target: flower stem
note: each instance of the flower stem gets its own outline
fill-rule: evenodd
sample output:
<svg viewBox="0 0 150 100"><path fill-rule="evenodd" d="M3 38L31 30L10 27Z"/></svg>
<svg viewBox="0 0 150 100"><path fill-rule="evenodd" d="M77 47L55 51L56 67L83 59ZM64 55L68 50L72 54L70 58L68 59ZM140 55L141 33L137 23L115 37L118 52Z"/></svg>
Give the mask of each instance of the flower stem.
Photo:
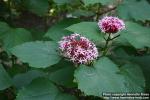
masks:
<svg viewBox="0 0 150 100"><path fill-rule="evenodd" d="M104 50L103 55L104 57L107 53L109 48L108 47L109 43L111 39L110 35L111 37L111 32L106 40L106 43L104 47Z"/></svg>
<svg viewBox="0 0 150 100"><path fill-rule="evenodd" d="M120 34L112 38L110 39L113 40L118 37L120 36Z"/></svg>
<svg viewBox="0 0 150 100"><path fill-rule="evenodd" d="M109 46L109 42L115 39L120 36L120 34L112 38L111 37L111 33L110 33L107 39L103 38L106 40L106 45L105 43L103 55L104 57L107 53L109 49L108 44Z"/></svg>

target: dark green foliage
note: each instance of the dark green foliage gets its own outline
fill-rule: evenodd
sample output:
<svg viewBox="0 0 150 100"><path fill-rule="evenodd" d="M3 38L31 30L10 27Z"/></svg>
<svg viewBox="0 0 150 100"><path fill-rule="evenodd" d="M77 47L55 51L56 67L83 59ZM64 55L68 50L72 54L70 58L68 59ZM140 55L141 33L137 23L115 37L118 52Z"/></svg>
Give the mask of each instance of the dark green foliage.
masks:
<svg viewBox="0 0 150 100"><path fill-rule="evenodd" d="M141 92L150 92L150 3L146 0L0 0L0 100L103 100L102 93L105 92L130 92L134 93ZM85 65L81 65L75 64L62 56L59 50L58 41L64 36L69 35L73 33L78 33L95 43L99 51L99 57L92 63ZM107 35L100 30L97 24L98 20L107 15L108 16L117 16L125 21L126 29L114 35L115 38L108 45L108 50L104 56L105 49L104 46L106 42Z"/></svg>

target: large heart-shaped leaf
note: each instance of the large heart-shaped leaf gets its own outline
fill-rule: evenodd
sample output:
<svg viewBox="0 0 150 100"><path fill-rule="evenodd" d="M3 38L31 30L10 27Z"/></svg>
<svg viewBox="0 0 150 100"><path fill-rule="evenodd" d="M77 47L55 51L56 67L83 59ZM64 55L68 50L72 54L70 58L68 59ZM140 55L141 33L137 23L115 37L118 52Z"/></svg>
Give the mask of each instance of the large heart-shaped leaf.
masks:
<svg viewBox="0 0 150 100"><path fill-rule="evenodd" d="M150 80L149 76L150 70L150 61L149 63L150 59L150 56L148 55L144 56L140 56L136 57L137 56L130 55L122 49L120 48L115 51L115 55L113 59L115 59L116 63L121 63L121 65L130 61L131 63L126 64L121 67L121 73L125 74L125 76L127 80L130 83L126 83L128 87L129 86L130 86L132 87L128 89L132 90L130 91L133 92L133 90L141 92L142 90L143 92L143 86L144 88L146 83L146 90L150 91L150 86L149 84ZM144 73L144 77L143 75ZM141 66L138 66L139 65ZM132 85L134 86L131 86Z"/></svg>
<svg viewBox="0 0 150 100"><path fill-rule="evenodd" d="M63 20L51 27L46 34L45 37L49 37L51 39L55 41L59 41L61 38L62 37L70 34L72 33L67 30L64 29L71 25L79 22L79 20L77 19L66 19L64 20Z"/></svg>
<svg viewBox="0 0 150 100"><path fill-rule="evenodd" d="M105 92L126 92L126 87L125 89L124 81L125 81L122 75L118 74L119 70L115 64L107 58L104 57L99 60L98 60L96 64L94 64L94 67L90 67L82 65L75 71L75 75L74 75L78 84L78 88L82 91L87 95L102 96L102 93Z"/></svg>
<svg viewBox="0 0 150 100"><path fill-rule="evenodd" d="M137 57L132 57L132 61L136 62L135 63L140 65L145 77L146 81L146 90L149 91L150 91L150 83L149 85L150 81L150 77L149 79L150 73L149 75L150 71L150 55L145 55L147 56Z"/></svg>
<svg viewBox="0 0 150 100"><path fill-rule="evenodd" d="M102 33L100 31L96 22L83 22L75 24L74 24L70 26L67 28L66 29L75 33L81 34L82 35L96 42L102 41L103 40Z"/></svg>
<svg viewBox="0 0 150 100"><path fill-rule="evenodd" d="M61 93L57 88L56 86L52 84L49 80L43 78L39 78L34 80L33 81L33 82L26 87L19 91L18 95L17 96L16 100L75 100L77 99L73 96Z"/></svg>
<svg viewBox="0 0 150 100"><path fill-rule="evenodd" d="M23 2L25 7L30 11L40 16L45 15L46 15L47 12L48 14L49 5L48 0L24 0Z"/></svg>
<svg viewBox="0 0 150 100"><path fill-rule="evenodd" d="M22 43L31 41L32 39L31 33L25 29L21 28L17 28L15 29L10 29L3 34L0 38L2 39L3 43L5 49L8 50L13 47L17 45L22 44Z"/></svg>
<svg viewBox="0 0 150 100"><path fill-rule="evenodd" d="M31 81L39 77L41 77L45 75L45 73L41 71L35 70L31 70L27 72L26 73L18 74L13 78L13 82L14 84L17 88L21 88L25 86L26 86L31 83Z"/></svg>
<svg viewBox="0 0 150 100"><path fill-rule="evenodd" d="M63 60L61 61L57 64L50 68L48 72L50 72L48 74L48 78L52 81L56 83L67 87L71 87L75 85L73 81L74 79L74 72L75 68L73 64L71 62L67 62Z"/></svg>
<svg viewBox="0 0 150 100"><path fill-rule="evenodd" d="M103 57L92 67L84 66L80 66L75 72L75 77L78 84L78 88L82 90L86 95L89 95L102 96L102 93L107 92L143 92L144 90L145 84L145 80L143 74L141 70L137 65L131 64L127 64L121 67L121 69L118 68L117 65L112 62L112 61L105 57Z"/></svg>
<svg viewBox="0 0 150 100"><path fill-rule="evenodd" d="M83 0L84 4L87 5L98 3L100 3L104 5L109 4L114 2L116 0Z"/></svg>
<svg viewBox="0 0 150 100"><path fill-rule="evenodd" d="M124 76L126 80L126 83L125 84L129 91L132 92L144 92L145 82L144 76L142 71L138 65L132 64L127 64L121 67L121 72Z"/></svg>
<svg viewBox="0 0 150 100"><path fill-rule="evenodd" d="M2 41L3 47L7 50L8 50L14 46L21 44L28 41L31 41L32 39L31 33L27 30L23 28L12 28L8 26L10 25L6 24L8 23L0 22L0 40Z"/></svg>
<svg viewBox="0 0 150 100"><path fill-rule="evenodd" d="M130 22L126 22L126 30L121 32L120 34L123 36L120 36L124 39L125 39L132 45L136 48L150 47L150 33L149 35L150 29L142 26L136 23Z"/></svg>
<svg viewBox="0 0 150 100"><path fill-rule="evenodd" d="M94 16L94 12L85 10L78 9L73 12L72 13L73 16L79 17L83 16L87 17Z"/></svg>
<svg viewBox="0 0 150 100"><path fill-rule="evenodd" d="M0 63L0 90L3 90L11 86L12 84L11 78L9 76L5 70Z"/></svg>
<svg viewBox="0 0 150 100"><path fill-rule="evenodd" d="M59 5L68 4L72 4L76 1L78 0L52 0Z"/></svg>
<svg viewBox="0 0 150 100"><path fill-rule="evenodd" d="M149 10L150 8L150 4L145 0L139 0L141 1L133 0L123 0L123 3L120 5L119 6L117 9L119 17L123 18L124 19L130 19L134 18L136 20L143 20L141 21L149 20L150 18L150 14Z"/></svg>
<svg viewBox="0 0 150 100"><path fill-rule="evenodd" d="M0 22L0 36L4 34L3 33L7 32L10 28L8 24L4 22Z"/></svg>
<svg viewBox="0 0 150 100"><path fill-rule="evenodd" d="M38 41L36 42L31 42L25 43L21 45L15 47L11 50L12 54L13 54L18 57L21 61L28 63L29 63L30 66L37 68L45 68L57 63L60 59L60 57L57 51L55 50L57 50L57 46L56 43L48 41L46 42Z"/></svg>

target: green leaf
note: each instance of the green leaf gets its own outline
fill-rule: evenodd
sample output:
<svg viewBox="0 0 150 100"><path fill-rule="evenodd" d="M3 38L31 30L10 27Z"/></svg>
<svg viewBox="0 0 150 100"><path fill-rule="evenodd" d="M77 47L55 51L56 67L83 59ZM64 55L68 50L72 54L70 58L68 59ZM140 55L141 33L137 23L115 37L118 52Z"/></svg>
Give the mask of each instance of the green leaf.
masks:
<svg viewBox="0 0 150 100"><path fill-rule="evenodd" d="M61 5L71 3L77 0L52 0L59 5Z"/></svg>
<svg viewBox="0 0 150 100"><path fill-rule="evenodd" d="M33 13L34 13L40 16L46 15L47 12L48 14L49 5L48 0L24 0L24 5L27 9Z"/></svg>
<svg viewBox="0 0 150 100"><path fill-rule="evenodd" d="M57 98L53 100L77 100L77 98L71 95L65 94L60 94L56 97Z"/></svg>
<svg viewBox="0 0 150 100"><path fill-rule="evenodd" d="M0 22L0 37L2 35L10 29L9 25L8 24L4 22Z"/></svg>
<svg viewBox="0 0 150 100"><path fill-rule="evenodd" d="M146 84L147 90L149 86L148 86L150 81L149 76L150 71L148 66L147 66L149 62L149 57L147 56L140 57L136 57L132 55L127 54L127 52L123 51L125 50L119 48L119 50L118 48L115 54L118 55L112 59L116 60L116 63L122 63L119 65L124 65L120 68L121 70L121 74L122 72L125 77L126 81L127 82L129 83L125 83L127 87L131 87L127 89L131 92L143 92L145 87L145 82ZM127 49L130 50L130 48ZM128 53L130 52L129 50Z"/></svg>
<svg viewBox="0 0 150 100"><path fill-rule="evenodd" d="M9 52L9 49L17 45L21 44L25 42L33 40L32 39L32 37L30 32L23 28L13 28L15 29L8 27L10 26L6 23L2 22L0 22L0 40L2 41L4 49L8 50Z"/></svg>
<svg viewBox="0 0 150 100"><path fill-rule="evenodd" d="M77 99L73 96L69 96L71 95L64 94L59 91L56 86L52 84L49 80L43 78L39 78L37 79L36 79L30 84L26 87L19 91L18 95L17 96L16 100L75 100ZM65 99L66 98L68 99Z"/></svg>
<svg viewBox="0 0 150 100"><path fill-rule="evenodd" d="M46 74L44 72L36 70L32 70L27 72L26 73L18 74L13 78L13 82L16 87L19 88L29 85L33 79L37 79L36 78L44 76Z"/></svg>
<svg viewBox="0 0 150 100"><path fill-rule="evenodd" d="M117 63L121 63L122 61L122 64L121 65L126 63L130 61L130 63L124 66L126 66L124 69L128 68L128 69L126 69L130 71L131 68L131 71L133 70L133 72L130 73L134 74L133 73L135 73L135 74L134 76L132 75L131 79L133 77L135 77L134 79L137 78L141 78L140 80L141 82L137 82L137 87L138 85L138 83L140 83L143 88L145 85L143 82L143 81L144 79L140 76L144 76L142 74L144 74L146 86L146 90L149 91L150 91L150 83L149 85L150 81L149 75L150 71L150 66L147 65L150 65L150 55L141 56L137 56L137 57L130 54L130 55L122 49L118 49L114 52L116 53L114 54L118 56L113 58L114 60L118 60ZM128 67L128 66L132 67L129 69ZM142 70L143 73L141 73L140 69L141 70ZM134 64L129 64L132 62ZM140 68L137 66L138 65L140 66ZM132 81L135 83L135 80ZM137 72L136 74L135 72L137 71ZM137 65L135 65L136 63ZM129 51L129 48L128 49ZM136 75L137 74L139 75ZM143 86L142 84L143 83ZM132 87L131 88L132 90Z"/></svg>
<svg viewBox="0 0 150 100"><path fill-rule="evenodd" d="M147 56L137 57L132 57L132 61L136 62L135 63L140 65L145 77L146 81L146 90L149 91L150 91L150 83L149 85L150 81L149 75L150 71L150 65L149 67L150 63L150 55L145 55Z"/></svg>
<svg viewBox="0 0 150 100"><path fill-rule="evenodd" d="M31 67L40 68L45 68L57 63L60 59L58 52L55 50L57 50L57 46L54 42L48 41L46 42L38 41L36 42L31 42L25 43L21 45L15 47L11 50L12 54L13 54L18 57L21 61L28 63Z"/></svg>
<svg viewBox="0 0 150 100"><path fill-rule="evenodd" d="M26 65L21 65L23 64L18 65L20 64L14 64L10 67L12 68L7 69L7 71L11 77L15 77L14 76L21 73L26 72L27 68L26 69ZM19 61L18 61L19 63L21 62Z"/></svg>
<svg viewBox="0 0 150 100"><path fill-rule="evenodd" d="M120 46L131 46L131 45L128 41L122 34L126 34L126 32L125 31L121 31L120 34L120 36L113 40L113 45Z"/></svg>
<svg viewBox="0 0 150 100"><path fill-rule="evenodd" d="M17 28L15 29L11 29L4 33L0 38L2 39L3 43L5 49L8 50L13 47L17 45L21 44L25 42L31 41L32 39L31 33L28 31L22 28Z"/></svg>
<svg viewBox="0 0 150 100"><path fill-rule="evenodd" d="M82 16L89 17L94 15L95 14L91 11L84 10L80 9L76 10L71 14L74 16L81 17Z"/></svg>
<svg viewBox="0 0 150 100"><path fill-rule="evenodd" d="M140 21L150 20L150 14L149 10L150 8L150 4L145 0L138 0L140 1L134 0L123 0L123 2L117 9L119 17L123 18L124 19L130 19L134 18L136 20L142 20Z"/></svg>
<svg viewBox="0 0 150 100"><path fill-rule="evenodd" d="M122 35L122 38L126 39L130 44L136 48L150 47L150 33L149 35L150 29L142 26L138 24L131 22L126 22L126 30L121 32L120 34Z"/></svg>
<svg viewBox="0 0 150 100"><path fill-rule="evenodd" d="M12 84L11 78L9 76L1 64L0 65L0 90L3 90L11 86Z"/></svg>
<svg viewBox="0 0 150 100"><path fill-rule="evenodd" d="M82 35L96 42L103 41L104 40L102 36L102 33L100 31L96 22L82 22L80 23L74 24L70 26L67 28L66 29L75 33L81 34Z"/></svg>
<svg viewBox="0 0 150 100"><path fill-rule="evenodd" d="M45 31L44 30L40 30L42 29L37 27L35 28L30 29L30 31L32 35L34 42L36 40L40 40L38 41L43 40L43 36L45 35Z"/></svg>
<svg viewBox="0 0 150 100"><path fill-rule="evenodd" d="M145 85L145 81L143 73L139 66L138 66L134 64L127 64L121 67L121 72L125 77L126 81L125 86L126 84L126 88L127 86L129 90L131 92L144 92Z"/></svg>
<svg viewBox="0 0 150 100"><path fill-rule="evenodd" d="M87 5L98 3L101 3L103 5L109 4L114 2L115 1L117 0L83 0L84 4Z"/></svg>
<svg viewBox="0 0 150 100"><path fill-rule="evenodd" d="M57 68L57 70L51 71L53 70L49 70L49 73L48 78L52 81L56 83L67 87L70 87L74 86L73 79L74 81L74 72L75 68L71 62L67 62L63 60L64 61L62 61L57 64L53 66L53 68Z"/></svg>
<svg viewBox="0 0 150 100"><path fill-rule="evenodd" d="M122 75L118 74L119 70L115 64L112 61L105 57L103 57L94 64L94 67L90 67L83 65L78 68L75 72L75 75L74 75L78 84L78 88L82 91L87 95L102 96L102 93L105 92L126 92L126 89L124 83L124 79Z"/></svg>
<svg viewBox="0 0 150 100"><path fill-rule="evenodd" d="M62 37L70 34L72 33L64 29L67 27L71 25L79 22L79 20L77 19L66 19L64 20L63 20L51 27L46 34L45 37L49 37L51 39L55 41L59 41L61 38Z"/></svg>

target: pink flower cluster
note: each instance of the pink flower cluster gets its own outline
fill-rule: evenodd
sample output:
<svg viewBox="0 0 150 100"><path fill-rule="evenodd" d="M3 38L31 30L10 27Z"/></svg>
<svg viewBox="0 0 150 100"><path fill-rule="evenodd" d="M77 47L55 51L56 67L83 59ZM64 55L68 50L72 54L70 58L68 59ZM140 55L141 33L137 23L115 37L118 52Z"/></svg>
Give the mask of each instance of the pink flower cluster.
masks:
<svg viewBox="0 0 150 100"><path fill-rule="evenodd" d="M110 16L110 17L107 16L103 18L104 19L99 20L98 24L99 28L103 31L101 32L108 33L117 33L117 32L122 30L125 29L125 25L123 21L124 20L118 19L120 18Z"/></svg>
<svg viewBox="0 0 150 100"><path fill-rule="evenodd" d="M98 57L98 51L94 43L93 43L86 38L78 34L73 34L69 36L66 36L62 37L61 41L59 41L59 48L61 52L62 55L67 58L71 61L72 61L77 64L88 64L90 63Z"/></svg>

